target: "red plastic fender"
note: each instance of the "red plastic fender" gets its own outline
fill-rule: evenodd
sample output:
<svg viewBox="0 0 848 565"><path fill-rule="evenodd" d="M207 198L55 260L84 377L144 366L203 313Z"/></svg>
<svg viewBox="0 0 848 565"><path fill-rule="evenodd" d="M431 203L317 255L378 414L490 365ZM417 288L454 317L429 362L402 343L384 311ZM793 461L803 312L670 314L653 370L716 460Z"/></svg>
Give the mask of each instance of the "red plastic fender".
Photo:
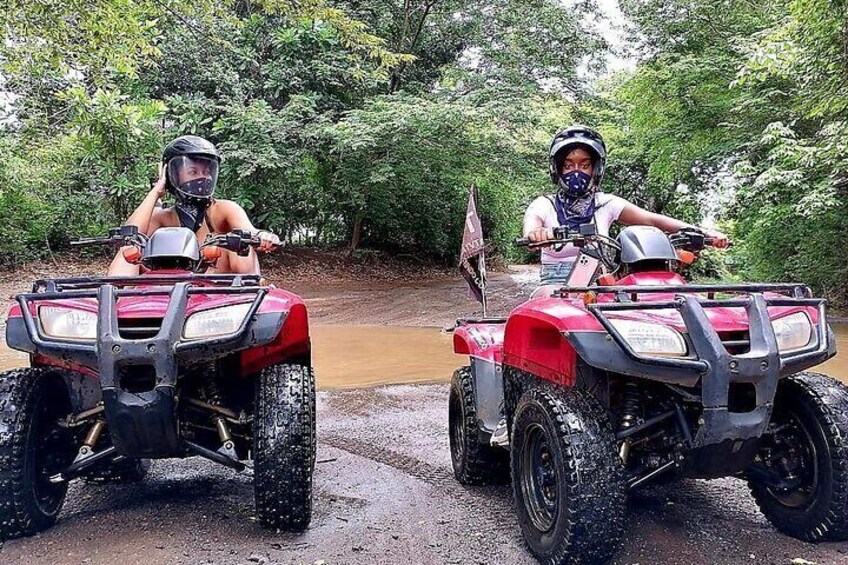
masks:
<svg viewBox="0 0 848 565"><path fill-rule="evenodd" d="M567 386L572 386L576 379L577 353L564 337L563 332L572 331L603 331L597 319L583 308L577 306L578 301L582 307L582 301L553 298L540 298L529 301L515 309L510 316L505 330L503 360L504 364L529 372L541 378Z"/></svg>
<svg viewBox="0 0 848 565"><path fill-rule="evenodd" d="M464 354L498 363L502 362L502 354L505 323L498 324L483 323L479 324L470 324L457 327L454 331L453 341L455 354Z"/></svg>
<svg viewBox="0 0 848 565"><path fill-rule="evenodd" d="M287 359L310 355L310 345L308 316L304 301L298 296L280 289L272 289L260 307L260 312L288 310L288 314L276 339L266 345L245 350L241 356L241 375L245 376L253 374L268 366L279 363Z"/></svg>

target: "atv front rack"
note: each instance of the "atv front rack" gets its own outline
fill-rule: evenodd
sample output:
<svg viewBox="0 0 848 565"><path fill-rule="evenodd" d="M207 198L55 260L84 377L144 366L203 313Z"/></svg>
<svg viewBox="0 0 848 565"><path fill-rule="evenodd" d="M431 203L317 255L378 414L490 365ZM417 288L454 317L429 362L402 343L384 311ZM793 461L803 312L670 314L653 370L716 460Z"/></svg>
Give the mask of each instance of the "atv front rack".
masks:
<svg viewBox="0 0 848 565"><path fill-rule="evenodd" d="M566 298L568 294L592 292L598 294L613 294L618 302L636 302L639 294L681 294L707 294L709 299L714 298L715 294L763 293L768 292L790 294L795 298L811 298L812 294L808 286L798 283L765 283L759 284L675 285L641 285L569 287L564 287L554 292L553 296Z"/></svg>
<svg viewBox="0 0 848 565"><path fill-rule="evenodd" d="M287 314L283 312L258 313L269 288L259 286L258 277L191 277L191 282L186 282L186 276L141 277L86 279L62 279L42 282L44 291L17 295L22 317L10 318L7 328L7 340L12 347L94 369L98 372L107 420L122 424L109 426L113 444L121 455L140 457L165 457L179 454L182 448L178 434L176 418L176 385L180 367L194 363L211 361L247 348L268 344L277 337ZM253 295L249 309L234 333L210 338L186 339L183 334L189 298L194 295ZM45 335L37 318L36 307L55 300L64 305L71 299L97 299L97 335L95 340L87 341L61 339ZM121 336L117 303L121 297L168 296L169 300L156 335L140 338ZM129 392L122 385L123 368L144 367L153 372L150 390ZM144 288L121 288L143 283ZM191 285L199 279L208 284ZM172 280L180 280L171 286L164 286ZM210 281L223 286L208 286Z"/></svg>
<svg viewBox="0 0 848 565"><path fill-rule="evenodd" d="M791 285L703 285L591 287L562 289L564 293L584 292L611 293L616 295L616 302L590 303L586 306L607 332L608 340L597 336L597 332L575 332L568 337L581 356L598 368L668 383L692 387L700 383L704 411L694 446L705 446L723 441L760 437L769 421L779 378L823 362L835 354L835 341L827 325L826 300L810 298L807 286ZM616 312L637 312L675 309L681 317L690 351L687 356L678 358L643 354L635 351L606 314ZM813 327L815 337L804 347L784 353L780 353L768 307L816 308L818 318ZM731 354L706 315L706 308L745 308L748 320L749 349L746 353ZM728 410L730 383L750 383L756 391L756 407L748 412L739 413ZM675 294L672 300L636 301L634 294ZM718 293L747 293L747 296L724 299L713 298ZM766 297L762 292L785 292L794 296ZM708 293L705 299L699 293Z"/></svg>
<svg viewBox="0 0 848 565"><path fill-rule="evenodd" d="M241 287L256 287L261 285L261 275L246 274L242 275L222 274L179 274L177 275L147 275L125 276L85 277L49 279L39 279L33 284L32 293L48 292L59 292L75 290L95 289L107 284L122 288L135 285L154 286L158 284L165 285L172 285L183 282L220 286Z"/></svg>

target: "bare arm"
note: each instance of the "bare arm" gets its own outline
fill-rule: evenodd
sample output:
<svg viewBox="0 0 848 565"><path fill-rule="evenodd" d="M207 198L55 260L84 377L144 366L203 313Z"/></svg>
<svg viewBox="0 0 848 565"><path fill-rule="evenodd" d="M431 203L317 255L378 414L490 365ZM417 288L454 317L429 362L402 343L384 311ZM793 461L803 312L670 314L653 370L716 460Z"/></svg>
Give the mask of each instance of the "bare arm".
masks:
<svg viewBox="0 0 848 565"><path fill-rule="evenodd" d="M523 223L523 237L529 238L531 242L539 242L548 240L553 238L552 230L544 227L544 220L533 209L535 204L531 204L530 208L525 212Z"/></svg>
<svg viewBox="0 0 848 565"><path fill-rule="evenodd" d="M696 227L687 223L665 215L650 212L629 202L623 209L619 217L619 221L626 225L646 225L656 227L667 233L673 233L688 228ZM725 234L717 231L705 230L698 228L708 236L715 240L713 246L721 248L729 246L729 240Z"/></svg>
<svg viewBox="0 0 848 565"><path fill-rule="evenodd" d="M165 181L164 166L160 164L159 169L159 179L153 189L146 195L144 199L126 221L124 225L132 225L137 227L139 231L149 235L159 226L158 220L154 218L154 214L157 202L165 195Z"/></svg>
<svg viewBox="0 0 848 565"><path fill-rule="evenodd" d="M267 230L259 230L254 226L241 206L232 201L222 200L219 204L223 213L224 223L232 230L238 229L247 230L254 234L259 238L261 243L258 250L266 252L281 244L279 237Z"/></svg>
<svg viewBox="0 0 848 565"><path fill-rule="evenodd" d="M629 202L623 209L619 217L619 221L626 225L646 225L656 227L667 233L673 233L681 230L685 228L691 228L691 225L671 217L656 213L650 212Z"/></svg>

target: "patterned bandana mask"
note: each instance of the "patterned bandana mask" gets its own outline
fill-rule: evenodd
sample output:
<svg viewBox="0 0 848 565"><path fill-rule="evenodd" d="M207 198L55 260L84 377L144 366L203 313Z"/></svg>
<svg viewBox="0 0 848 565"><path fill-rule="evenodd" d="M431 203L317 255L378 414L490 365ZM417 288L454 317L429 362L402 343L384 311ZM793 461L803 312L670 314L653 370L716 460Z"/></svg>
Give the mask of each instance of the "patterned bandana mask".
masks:
<svg viewBox="0 0 848 565"><path fill-rule="evenodd" d="M190 229L196 233L202 224L205 217L209 202L204 202L199 199L178 198L175 207L176 212L180 221L181 227L185 227Z"/></svg>
<svg viewBox="0 0 848 565"><path fill-rule="evenodd" d="M591 222L594 216L596 207L594 193L591 189L592 176L580 171L571 171L560 176L559 183L560 189L556 196L554 204L560 226L565 226L571 229L577 229L581 225Z"/></svg>

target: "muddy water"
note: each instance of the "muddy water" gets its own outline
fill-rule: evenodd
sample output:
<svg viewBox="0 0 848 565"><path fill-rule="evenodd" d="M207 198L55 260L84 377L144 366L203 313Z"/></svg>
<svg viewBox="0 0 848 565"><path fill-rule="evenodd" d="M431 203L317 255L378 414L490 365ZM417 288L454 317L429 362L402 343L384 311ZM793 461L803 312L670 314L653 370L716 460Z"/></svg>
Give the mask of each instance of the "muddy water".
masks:
<svg viewBox="0 0 848 565"><path fill-rule="evenodd" d="M453 354L452 336L436 328L420 327L327 325L315 325L311 328L313 348L313 357L319 389L333 389L363 387L388 384L447 381L456 367L465 363L463 357ZM848 323L836 323L831 325L837 334L839 355L816 369L848 384ZM28 358L25 354L8 349L4 342L0 342L0 370L25 366Z"/></svg>
<svg viewBox="0 0 848 565"><path fill-rule="evenodd" d="M322 389L335 389L372 386L385 384L447 381L457 367L465 363L463 358L453 353L452 335L437 328L422 327L314 325L310 328L313 347L313 362L315 367L318 387ZM0 371L28 365L28 355L10 349L0 339Z"/></svg>
<svg viewBox="0 0 848 565"><path fill-rule="evenodd" d="M449 379L455 369L466 362L463 358L453 353L452 335L435 328L384 326L350 326L318 325L311 328L313 351L313 357L318 387L324 389L346 388L399 383L428 382Z"/></svg>

